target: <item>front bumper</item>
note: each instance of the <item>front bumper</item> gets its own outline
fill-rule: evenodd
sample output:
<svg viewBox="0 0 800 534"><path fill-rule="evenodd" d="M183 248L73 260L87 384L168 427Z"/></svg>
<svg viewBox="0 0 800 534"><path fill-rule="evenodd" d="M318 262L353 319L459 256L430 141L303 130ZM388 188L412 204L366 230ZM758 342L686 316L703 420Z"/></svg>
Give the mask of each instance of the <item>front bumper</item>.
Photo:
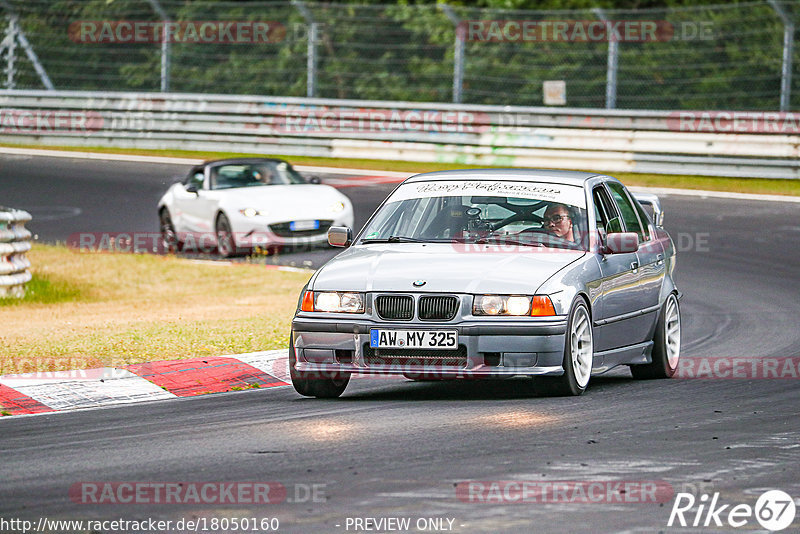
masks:
<svg viewBox="0 0 800 534"><path fill-rule="evenodd" d="M467 321L456 323L418 323L380 322L367 319L350 320L302 317L297 316L292 323L293 341L296 353L296 370L303 372L332 372L393 375L424 376L432 375L445 378L491 377L563 375L563 358L567 317L539 320ZM375 350L369 348L371 328L413 330L458 330L459 351L431 350L427 351ZM456 353L465 360L460 363L442 362L439 356L449 356Z"/></svg>

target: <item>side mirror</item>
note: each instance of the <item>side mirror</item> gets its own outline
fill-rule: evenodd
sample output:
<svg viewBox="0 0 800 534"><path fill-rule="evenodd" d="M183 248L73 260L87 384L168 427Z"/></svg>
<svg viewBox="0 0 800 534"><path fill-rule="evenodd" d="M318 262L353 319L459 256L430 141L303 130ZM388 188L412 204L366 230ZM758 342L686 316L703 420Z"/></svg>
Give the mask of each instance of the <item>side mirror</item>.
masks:
<svg viewBox="0 0 800 534"><path fill-rule="evenodd" d="M312 176L308 178L308 183L313 184L320 184L321 182L320 178L317 176Z"/></svg>
<svg viewBox="0 0 800 534"><path fill-rule="evenodd" d="M188 183L190 184L185 185L185 190L190 193L194 193L197 194L198 192L198 184L193 182Z"/></svg>
<svg viewBox="0 0 800 534"><path fill-rule="evenodd" d="M613 254L637 252L639 246L639 242L638 235L633 232L615 232L613 233L609 233L606 238L606 252Z"/></svg>
<svg viewBox="0 0 800 534"><path fill-rule="evenodd" d="M334 226L329 228L327 236L328 236L328 242L331 246L338 247L346 247L351 244L353 237L352 230L348 227L338 227Z"/></svg>

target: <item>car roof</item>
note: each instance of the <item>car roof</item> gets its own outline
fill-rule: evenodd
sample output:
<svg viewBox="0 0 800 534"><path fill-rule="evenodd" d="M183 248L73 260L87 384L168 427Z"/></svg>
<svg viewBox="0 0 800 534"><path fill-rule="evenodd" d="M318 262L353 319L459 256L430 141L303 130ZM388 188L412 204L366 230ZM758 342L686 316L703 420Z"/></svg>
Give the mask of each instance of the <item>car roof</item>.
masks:
<svg viewBox="0 0 800 534"><path fill-rule="evenodd" d="M597 173L547 169L530 169L509 168L505 169L478 169L439 171L415 175L407 179L405 183L440 180L502 180L525 181L539 183L555 183L568 185L583 186L588 179L601 175Z"/></svg>
<svg viewBox="0 0 800 534"><path fill-rule="evenodd" d="M202 165L205 166L217 166L225 164L253 164L262 162L279 163L289 163L284 160L276 158L258 157L245 157L241 158L231 158L205 161Z"/></svg>

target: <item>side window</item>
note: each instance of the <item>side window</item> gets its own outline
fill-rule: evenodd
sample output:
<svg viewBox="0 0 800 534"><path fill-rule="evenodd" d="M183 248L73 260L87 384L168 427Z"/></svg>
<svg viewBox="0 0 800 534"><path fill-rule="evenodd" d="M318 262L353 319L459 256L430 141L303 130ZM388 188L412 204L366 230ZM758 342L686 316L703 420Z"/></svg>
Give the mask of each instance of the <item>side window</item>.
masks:
<svg viewBox="0 0 800 534"><path fill-rule="evenodd" d="M642 226L639 220L636 210L620 184L609 181L608 185L612 195L619 209L627 231L636 233L639 237L640 241L644 241L645 237Z"/></svg>
<svg viewBox="0 0 800 534"><path fill-rule="evenodd" d="M595 208L595 215L597 227L603 239L607 233L618 232L622 231L621 224L619 219L605 190L602 186L598 186L593 191L593 200Z"/></svg>
<svg viewBox="0 0 800 534"><path fill-rule="evenodd" d="M652 238L650 230L650 224L651 220L649 216L639 202L634 199L633 203L639 216L639 218L643 226L644 235L646 240L650 240Z"/></svg>
<svg viewBox="0 0 800 534"><path fill-rule="evenodd" d="M184 179L183 183L185 187L194 186L198 190L203 189L204 179L204 174L202 169L195 169Z"/></svg>

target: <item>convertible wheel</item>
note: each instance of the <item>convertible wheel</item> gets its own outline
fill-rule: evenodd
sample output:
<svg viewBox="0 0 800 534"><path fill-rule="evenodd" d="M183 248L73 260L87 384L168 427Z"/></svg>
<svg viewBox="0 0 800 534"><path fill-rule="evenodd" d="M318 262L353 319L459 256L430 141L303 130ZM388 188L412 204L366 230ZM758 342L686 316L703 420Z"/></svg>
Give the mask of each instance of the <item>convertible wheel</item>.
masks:
<svg viewBox="0 0 800 534"><path fill-rule="evenodd" d="M290 373L293 387L300 394L304 396L322 398L337 398L343 393L348 384L350 377L349 373L341 373L301 372L296 370L296 358L292 334L289 351Z"/></svg>
<svg viewBox="0 0 800 534"><path fill-rule="evenodd" d="M229 220L223 213L218 215L215 227L215 232L217 243L217 248L218 252L221 256L227 258L242 254L241 250L237 248Z"/></svg>
<svg viewBox="0 0 800 534"><path fill-rule="evenodd" d="M670 294L661 309L659 320L653 340L652 363L643 365L631 365L630 369L634 378L641 379L668 378L674 375L679 365L681 338L681 324L679 303L675 294Z"/></svg>
<svg viewBox="0 0 800 534"><path fill-rule="evenodd" d="M183 243L178 238L169 214L168 210L165 208L160 211L159 215L162 244L168 253L173 253L181 251Z"/></svg>
<svg viewBox="0 0 800 534"><path fill-rule="evenodd" d="M549 395L558 396L575 396L580 395L586 390L591 374L593 359L593 334L590 316L586 305L582 299L577 299L573 306L568 320L563 363L564 374L557 377L538 377L534 379L535 388Z"/></svg>

